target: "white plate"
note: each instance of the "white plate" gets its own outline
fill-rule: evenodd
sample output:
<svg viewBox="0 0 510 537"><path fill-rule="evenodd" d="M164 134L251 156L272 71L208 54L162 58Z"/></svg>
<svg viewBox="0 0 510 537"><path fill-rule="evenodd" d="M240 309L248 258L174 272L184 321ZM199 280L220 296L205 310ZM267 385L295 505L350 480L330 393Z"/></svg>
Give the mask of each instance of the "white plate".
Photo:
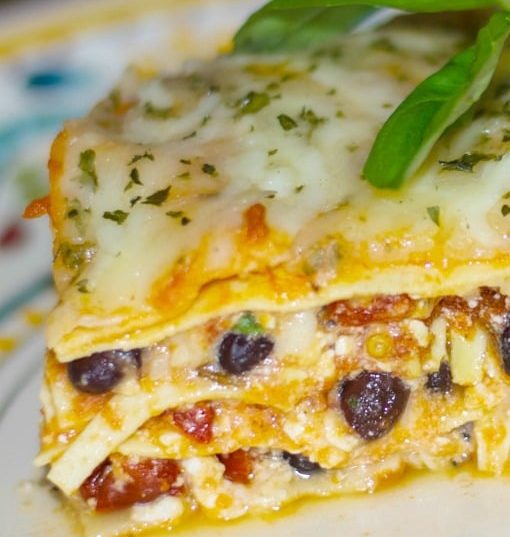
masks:
<svg viewBox="0 0 510 537"><path fill-rule="evenodd" d="M299 509L289 510L282 516L237 522L231 525L194 526L192 531L178 530L173 536L194 535L199 533L201 537L267 537L268 533L284 537L507 537L510 533L507 527L507 514L510 503L510 479L475 479L462 471L453 477L429 476L371 495L344 497L302 504ZM0 537L79 537L61 511L55 495L37 483L40 477L31 464L37 449L38 400L37 394L40 380L40 365L44 350L43 338L40 333L14 355L0 373Z"/></svg>
<svg viewBox="0 0 510 537"><path fill-rule="evenodd" d="M193 527L193 531L179 530L174 535L189 535L199 533L201 537L266 537L270 534L287 537L507 537L510 533L506 526L506 515L510 501L510 479L474 479L460 471L454 478L430 476L370 496L346 497L304 504L298 509L285 511L286 515L211 527ZM38 410L38 394L44 347L42 334L37 334L28 341L0 367L0 537L73 537L77 535L60 509L58 501L48 488L36 484L40 477L32 466L32 459L37 450ZM80 40L81 58L96 57L93 53L97 46L109 52L100 58L107 58L119 71L124 62L124 54L131 55L130 51L120 54L126 47L125 35L129 35L129 43L137 47L152 42L147 37L162 31L159 17L146 20L142 25L119 29L104 43L93 37ZM226 8L226 1L216 3L211 11L212 1L208 1L209 11L199 11L196 4L190 5L189 12L181 10L180 15L197 30L202 39L219 27L236 26L248 8L244 2L233 10ZM176 27L184 19L171 19Z"/></svg>

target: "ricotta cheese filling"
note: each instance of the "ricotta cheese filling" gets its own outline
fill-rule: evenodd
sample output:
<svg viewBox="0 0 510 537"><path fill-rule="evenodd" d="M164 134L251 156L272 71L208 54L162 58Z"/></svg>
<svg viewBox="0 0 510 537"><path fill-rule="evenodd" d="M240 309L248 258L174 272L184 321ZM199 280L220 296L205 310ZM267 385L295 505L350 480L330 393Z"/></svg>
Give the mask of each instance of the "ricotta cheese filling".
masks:
<svg viewBox="0 0 510 537"><path fill-rule="evenodd" d="M510 393L510 348L509 299L495 289L483 288L469 297L412 298L407 295L385 295L332 303L321 308L294 313L246 312L220 318L141 350L139 364L125 364L125 356L107 355L114 365L120 363L122 375L110 391L91 395L95 380L105 381L96 371L85 385L70 373L72 364L58 364L52 356L48 358L44 412L46 419L40 463L53 463L48 477L74 499L85 519L127 509L133 524L148 524L143 505L155 513L154 524L173 523L198 509L223 520L273 509L301 496L375 490L378 485L410 468L440 471L472 462L484 472L502 473L510 447L508 400ZM163 515L162 500L171 496L176 516ZM130 400L126 417L126 400Z"/></svg>

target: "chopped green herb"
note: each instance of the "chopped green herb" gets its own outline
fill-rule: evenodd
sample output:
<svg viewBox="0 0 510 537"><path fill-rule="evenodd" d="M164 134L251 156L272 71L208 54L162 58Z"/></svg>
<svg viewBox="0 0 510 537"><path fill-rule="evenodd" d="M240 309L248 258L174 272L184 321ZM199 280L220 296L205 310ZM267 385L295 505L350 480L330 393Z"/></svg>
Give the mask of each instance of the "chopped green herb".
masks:
<svg viewBox="0 0 510 537"><path fill-rule="evenodd" d="M193 138L197 135L197 132L195 131L191 132L190 134L183 137L182 140L185 140Z"/></svg>
<svg viewBox="0 0 510 537"><path fill-rule="evenodd" d="M90 183L95 191L98 185L98 180L95 163L96 155L95 150L89 149L80 154L79 164L78 165L79 169L83 172L82 178L81 179L82 183Z"/></svg>
<svg viewBox="0 0 510 537"><path fill-rule="evenodd" d="M266 93L260 93L253 91L251 91L243 97L238 103L239 113L242 115L249 114L253 114L258 112L262 109L270 104L270 96Z"/></svg>
<svg viewBox="0 0 510 537"><path fill-rule="evenodd" d="M133 185L143 185L139 177L139 173L137 168L133 168L130 173L130 180L124 189L124 191L126 191L133 187Z"/></svg>
<svg viewBox="0 0 510 537"><path fill-rule="evenodd" d="M121 210L116 210L111 212L107 211L103 213L103 218L113 221L119 225L123 224L130 214L126 212Z"/></svg>
<svg viewBox="0 0 510 537"><path fill-rule="evenodd" d="M377 50L387 52L395 52L398 50L394 43L389 39L386 37L382 37L372 42L371 47L375 50Z"/></svg>
<svg viewBox="0 0 510 537"><path fill-rule="evenodd" d="M268 156L272 156L276 154L278 151L278 149L273 149L268 151Z"/></svg>
<svg viewBox="0 0 510 537"><path fill-rule="evenodd" d="M204 126L210 121L211 117L210 115L205 115L207 116L204 116L201 122L201 126Z"/></svg>
<svg viewBox="0 0 510 537"><path fill-rule="evenodd" d="M207 174L209 175L216 176L217 174L217 172L215 166L207 163L206 163L202 166L202 171Z"/></svg>
<svg viewBox="0 0 510 537"><path fill-rule="evenodd" d="M247 312L242 315L234 325L231 330L234 332L240 333L246 335L256 335L262 333L263 329L255 317L251 312Z"/></svg>
<svg viewBox="0 0 510 537"><path fill-rule="evenodd" d="M335 88L331 88L327 93L328 96L332 96L336 95L337 91Z"/></svg>
<svg viewBox="0 0 510 537"><path fill-rule="evenodd" d="M510 191L509 191L505 193L502 197L502 199L510 199Z"/></svg>
<svg viewBox="0 0 510 537"><path fill-rule="evenodd" d="M128 165L130 166L136 163L141 160L146 159L152 161L156 160L155 159L154 155L151 153L146 151L144 154L135 155L131 160Z"/></svg>
<svg viewBox="0 0 510 537"><path fill-rule="evenodd" d="M344 118L345 116L344 112L340 110L338 110L335 115L337 119L338 118Z"/></svg>
<svg viewBox="0 0 510 537"><path fill-rule="evenodd" d="M179 218L183 216L184 212L180 210L178 211L169 211L165 213L166 215L171 217L174 218Z"/></svg>
<svg viewBox="0 0 510 537"><path fill-rule="evenodd" d="M70 269L78 269L81 265L89 260L92 256L92 246L90 243L76 244L66 242L61 244L57 254L61 258L64 265Z"/></svg>
<svg viewBox="0 0 510 537"><path fill-rule="evenodd" d="M179 218L180 220L181 225L185 226L189 224L192 220L186 216L182 210L177 210L179 211L169 211L165 213L166 215L176 219Z"/></svg>
<svg viewBox="0 0 510 537"><path fill-rule="evenodd" d="M144 106L144 112L145 116L151 119L160 120L166 120L176 116L175 115L174 110L170 107L156 107L152 102L146 102Z"/></svg>
<svg viewBox="0 0 510 537"><path fill-rule="evenodd" d="M130 204L131 208L143 198L140 196L136 196L130 200Z"/></svg>
<svg viewBox="0 0 510 537"><path fill-rule="evenodd" d="M88 280L86 279L82 279L75 284L77 288L77 289L80 293L84 293L86 294L90 293L90 291L87 286L88 284Z"/></svg>
<svg viewBox="0 0 510 537"><path fill-rule="evenodd" d="M348 151L352 153L357 151L358 150L360 146L358 144L352 143L346 146L346 147Z"/></svg>
<svg viewBox="0 0 510 537"><path fill-rule="evenodd" d="M130 177L133 183L138 185L142 185L142 182L140 181L138 169L136 168L134 168L131 170Z"/></svg>
<svg viewBox="0 0 510 537"><path fill-rule="evenodd" d="M178 175L177 174L177 178L182 179L190 179L191 175L190 172L184 172Z"/></svg>
<svg viewBox="0 0 510 537"><path fill-rule="evenodd" d="M438 226L440 225L440 207L438 206L430 206L432 207L427 207L427 211L428 215L433 222Z"/></svg>
<svg viewBox="0 0 510 537"><path fill-rule="evenodd" d="M309 108L303 107L303 108L299 116L301 120L306 121L309 125L310 128L309 133L309 136L313 131L315 129L326 121L326 118L317 116L313 110Z"/></svg>
<svg viewBox="0 0 510 537"><path fill-rule="evenodd" d="M191 165L191 160L187 159L180 159L180 163L187 165Z"/></svg>
<svg viewBox="0 0 510 537"><path fill-rule="evenodd" d="M285 114L280 114L277 118L282 128L286 131L288 131L297 127L297 125L296 121L289 116Z"/></svg>
<svg viewBox="0 0 510 537"><path fill-rule="evenodd" d="M73 220L77 230L81 236L84 234L86 226L86 218L90 213L90 209L83 207L81 203L78 199L74 199L69 202L69 207L66 216L69 219Z"/></svg>
<svg viewBox="0 0 510 537"><path fill-rule="evenodd" d="M504 204L501 208L501 212L504 217L506 217L509 213L510 215L510 206L506 204Z"/></svg>
<svg viewBox="0 0 510 537"><path fill-rule="evenodd" d="M300 185L296 187L295 190L296 193L299 193L304 189L305 185Z"/></svg>
<svg viewBox="0 0 510 537"><path fill-rule="evenodd" d="M502 155L488 154L474 152L472 153L466 153L459 158L449 161L438 161L444 170L449 171L457 171L471 173L473 172L476 165L480 162L485 161L495 160L497 161L502 159Z"/></svg>
<svg viewBox="0 0 510 537"><path fill-rule="evenodd" d="M502 141L505 142L509 142L510 140L510 129L505 129L507 128L503 129L503 136Z"/></svg>
<svg viewBox="0 0 510 537"><path fill-rule="evenodd" d="M172 186L168 186L167 188L157 191L146 198L142 203L152 205L159 206L167 200L171 187Z"/></svg>

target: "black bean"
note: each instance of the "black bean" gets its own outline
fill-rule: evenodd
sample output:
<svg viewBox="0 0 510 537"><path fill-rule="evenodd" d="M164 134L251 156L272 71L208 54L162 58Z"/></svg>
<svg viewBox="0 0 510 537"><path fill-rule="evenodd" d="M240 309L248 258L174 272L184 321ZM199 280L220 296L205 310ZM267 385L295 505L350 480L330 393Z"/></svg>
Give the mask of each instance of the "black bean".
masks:
<svg viewBox="0 0 510 537"><path fill-rule="evenodd" d="M445 394L451 391L453 386L451 370L449 364L443 360L440 365L439 370L428 375L426 384L426 388L430 391L434 393L440 393Z"/></svg>
<svg viewBox="0 0 510 537"><path fill-rule="evenodd" d="M504 329L500 337L500 341L501 355L502 360L504 369L507 374L510 375L510 323L508 323Z"/></svg>
<svg viewBox="0 0 510 537"><path fill-rule="evenodd" d="M253 368L271 354L274 346L274 341L263 335L245 335L240 333L230 332L224 336L219 345L218 350L218 357L220 365L228 372L232 374L240 374Z"/></svg>
<svg viewBox="0 0 510 537"><path fill-rule="evenodd" d="M299 454L294 454L284 451L283 454L283 458L288 461L289 465L300 475L305 476L309 476L314 473L321 470L321 466L317 463L310 461L305 455Z"/></svg>
<svg viewBox="0 0 510 537"><path fill-rule="evenodd" d="M339 386L340 405L346 420L351 427L365 440L374 440L380 438L391 430L405 409L410 391L401 379L387 372L363 371L354 378L345 380Z"/></svg>
<svg viewBox="0 0 510 537"><path fill-rule="evenodd" d="M68 364L68 377L75 388L82 392L93 394L100 394L108 392L116 386L123 378L126 368L132 367L141 368L141 349L135 349L130 351L114 350L95 353L89 356L79 359L73 361Z"/></svg>

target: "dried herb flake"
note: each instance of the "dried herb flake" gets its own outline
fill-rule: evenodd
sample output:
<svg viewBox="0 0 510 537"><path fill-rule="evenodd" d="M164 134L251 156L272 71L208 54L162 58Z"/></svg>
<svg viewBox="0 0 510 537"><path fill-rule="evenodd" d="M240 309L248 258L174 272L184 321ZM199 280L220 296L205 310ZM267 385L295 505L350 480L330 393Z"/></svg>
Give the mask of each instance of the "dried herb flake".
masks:
<svg viewBox="0 0 510 537"><path fill-rule="evenodd" d="M146 159L152 161L156 160L155 159L154 155L151 153L146 151L144 154L139 154L134 156L131 160L128 165L130 166L140 161L141 160Z"/></svg>
<svg viewBox="0 0 510 537"><path fill-rule="evenodd" d="M98 187L98 179L96 171L96 164L95 166L96 155L95 150L89 149L80 154L80 157L78 167L83 173L81 180L85 183L90 183L93 187L94 190Z"/></svg>
<svg viewBox="0 0 510 537"><path fill-rule="evenodd" d="M113 212L107 211L103 213L103 218L108 220L112 220L113 221L119 225L123 224L130 214L126 212L119 209L118 210L112 211Z"/></svg>
<svg viewBox="0 0 510 537"><path fill-rule="evenodd" d="M282 128L286 131L288 131L297 127L298 126L295 120L289 116L285 114L281 114L278 116L278 120Z"/></svg>
<svg viewBox="0 0 510 537"><path fill-rule="evenodd" d="M168 186L167 188L157 191L146 198L142 203L152 205L159 206L165 202L168 198L171 187L172 186Z"/></svg>
<svg viewBox="0 0 510 537"><path fill-rule="evenodd" d="M205 163L202 167L202 171L206 174L213 176L217 176L217 172L215 166L211 164Z"/></svg>
<svg viewBox="0 0 510 537"><path fill-rule="evenodd" d="M480 153L476 152L462 154L460 158L449 161L438 161L444 171L455 171L471 173L473 172L476 165L481 162L494 160L495 161L501 161L502 155Z"/></svg>
<svg viewBox="0 0 510 537"><path fill-rule="evenodd" d="M433 222L438 226L440 225L440 207L438 206L430 206L432 207L427 207L427 211L428 215Z"/></svg>
<svg viewBox="0 0 510 537"><path fill-rule="evenodd" d="M260 93L253 91L251 91L243 97L238 103L239 112L241 115L252 114L256 113L270 104L270 96L266 93Z"/></svg>

